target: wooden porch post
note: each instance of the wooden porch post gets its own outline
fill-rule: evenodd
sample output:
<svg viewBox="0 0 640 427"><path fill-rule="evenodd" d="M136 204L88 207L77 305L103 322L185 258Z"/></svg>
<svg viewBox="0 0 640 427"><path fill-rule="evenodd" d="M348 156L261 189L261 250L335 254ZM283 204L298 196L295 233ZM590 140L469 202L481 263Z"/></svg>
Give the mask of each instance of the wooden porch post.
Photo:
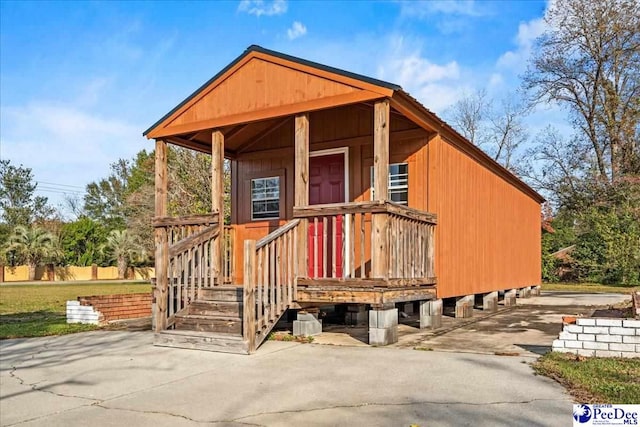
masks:
<svg viewBox="0 0 640 427"><path fill-rule="evenodd" d="M384 201L388 198L389 152L389 128L390 108L388 98L375 103L374 109L374 195L376 200L380 201ZM388 217L386 213L374 213L372 216L372 276L375 278L389 278L389 265L388 250L389 246L388 225Z"/></svg>
<svg viewBox="0 0 640 427"><path fill-rule="evenodd" d="M155 255L155 264L156 286L155 293L156 309L154 314L155 318L155 331L158 332L165 330L167 326L167 305L168 283L168 244L166 227L156 227L154 234L156 250ZM167 145L165 141L161 140L156 140L155 155L155 218L167 217L167 190L168 186L167 165Z"/></svg>
<svg viewBox="0 0 640 427"><path fill-rule="evenodd" d="M244 245L244 276L243 299L243 338L248 342L248 351L250 354L256 351L256 320L255 289L257 281L256 274L256 240L245 240Z"/></svg>
<svg viewBox="0 0 640 427"><path fill-rule="evenodd" d="M212 149L211 153L212 175L212 212L218 212L218 219L219 233L212 243L212 257L211 261L212 275L212 279L211 287L215 284L219 286L223 285L222 268L222 248L224 220L224 189L223 185L224 153L224 136L220 130L214 130L212 133Z"/></svg>
<svg viewBox="0 0 640 427"><path fill-rule="evenodd" d="M309 118L308 114L302 114L295 117L295 179L294 187L295 191L294 202L294 206L307 206L309 202L309 184L308 180L309 174ZM308 251L307 247L308 231L308 223L307 219L302 219L300 225L300 232L297 233L298 239L297 245L298 259L298 276L306 277L308 269L307 261Z"/></svg>

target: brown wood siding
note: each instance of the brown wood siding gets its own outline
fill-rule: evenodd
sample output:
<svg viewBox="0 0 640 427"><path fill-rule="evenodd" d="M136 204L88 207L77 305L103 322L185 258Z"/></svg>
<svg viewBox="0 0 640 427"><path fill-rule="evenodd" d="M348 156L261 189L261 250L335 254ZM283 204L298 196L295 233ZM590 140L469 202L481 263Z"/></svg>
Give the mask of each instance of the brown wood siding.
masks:
<svg viewBox="0 0 640 427"><path fill-rule="evenodd" d="M438 297L450 297L535 285L541 282L540 248L541 243L540 218L540 205L515 187L437 136L428 146L428 165L429 177L427 210L438 214L438 223L436 237L436 272L438 279Z"/></svg>
<svg viewBox="0 0 640 427"><path fill-rule="evenodd" d="M290 68L257 58L253 58L237 71L220 83L196 103L174 119L169 125L169 127L211 119L256 111L284 105L295 104L327 97L347 94L360 90L351 86L309 74L299 72Z"/></svg>
<svg viewBox="0 0 640 427"><path fill-rule="evenodd" d="M391 120L390 163L409 163L409 206L438 214L436 265L439 297L449 297L540 284L540 205L521 191L467 155L438 137L416 128L414 124L394 113ZM292 218L294 154L293 150L294 126L292 120L267 135L238 155L233 171L233 222L236 232L235 264L236 283L242 283L242 240L262 238ZM373 164L373 113L370 107L359 105L320 111L310 114L310 151L349 146L349 201L370 201L370 171ZM281 201L284 205L282 219L271 221L250 221L249 179L268 176L282 176Z"/></svg>
<svg viewBox="0 0 640 427"><path fill-rule="evenodd" d="M294 125L291 121L259 140L255 145L248 146L247 151L239 154L233 163L232 182L232 221L235 231L235 242L241 242L245 239L260 239L292 218L294 183L294 153L293 149ZM370 199L370 169L372 165L373 139L373 109L367 106L359 105L319 111L310 114L310 152L341 147L349 147L349 191L350 201L362 201ZM416 163L418 159L424 157L424 150L420 150L426 142L427 133L419 129L412 123L400 116L394 116L391 121L391 147L390 158L393 163L409 162L410 188L424 188L426 180L423 167ZM281 203L285 203L281 210L283 215L279 220L265 221L251 221L250 180L257 177L280 176L285 178L281 186ZM242 283L242 246L236 243L234 251L235 257L235 283ZM425 209L425 191L416 191L414 196L410 189L410 205L420 209ZM423 134L423 138L411 136Z"/></svg>

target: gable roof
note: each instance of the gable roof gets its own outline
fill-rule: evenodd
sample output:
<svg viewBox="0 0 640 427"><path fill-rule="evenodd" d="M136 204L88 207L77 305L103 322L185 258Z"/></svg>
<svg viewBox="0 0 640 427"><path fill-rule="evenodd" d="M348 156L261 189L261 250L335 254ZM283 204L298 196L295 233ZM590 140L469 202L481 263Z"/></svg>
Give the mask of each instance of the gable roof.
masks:
<svg viewBox="0 0 640 427"><path fill-rule="evenodd" d="M200 95L244 60L257 53L280 59L306 67L346 78L350 80L385 89L389 91L397 91L402 89L399 85L341 69L285 54L280 52L267 49L257 45L250 45L244 52L185 99L142 133L146 136Z"/></svg>
<svg viewBox="0 0 640 427"><path fill-rule="evenodd" d="M315 76L319 76L328 81L334 82L357 93L345 93L326 98L327 102L323 104L312 101L297 104L296 108L309 107L311 102L318 109L358 102L362 102L389 97L392 107L423 128L440 133L450 143L540 203L546 201L542 196L468 140L447 123L396 84L307 60L264 48L257 45L251 45L238 57L145 131L143 135L149 138L166 136L160 133L154 136L162 126L168 126L201 100L251 60L258 59L277 62L284 68L306 73ZM197 123L207 128L220 127L221 121L214 119ZM172 130L179 134L186 126L178 124L165 130L165 134ZM296 109L283 109L281 107L276 109L279 115L291 115ZM245 118L248 114L235 114L234 119ZM329 104L337 100L343 104ZM276 110L267 108L262 111ZM223 125L230 124L223 121Z"/></svg>

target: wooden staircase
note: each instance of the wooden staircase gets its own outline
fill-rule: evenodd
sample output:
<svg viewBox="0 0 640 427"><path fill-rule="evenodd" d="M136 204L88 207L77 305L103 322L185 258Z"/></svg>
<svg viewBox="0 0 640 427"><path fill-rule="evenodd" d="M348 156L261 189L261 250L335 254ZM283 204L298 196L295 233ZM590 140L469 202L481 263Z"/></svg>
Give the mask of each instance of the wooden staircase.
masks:
<svg viewBox="0 0 640 427"><path fill-rule="evenodd" d="M243 289L238 287L200 288L197 293L197 299L175 314L174 329L164 330L156 334L154 344L160 346L175 347L241 354L249 354L248 341L243 339L242 320L243 313L242 309Z"/></svg>
<svg viewBox="0 0 640 427"><path fill-rule="evenodd" d="M300 220L291 221L259 241L247 240L244 246L244 283L242 287L224 286L212 266L216 265L216 257L220 255L218 224L205 215L178 219L163 218L156 220L156 230L160 229L161 248L156 255L155 320L155 345L241 354L252 354L264 340L281 317L292 304L297 268L293 260L297 250L297 230Z"/></svg>

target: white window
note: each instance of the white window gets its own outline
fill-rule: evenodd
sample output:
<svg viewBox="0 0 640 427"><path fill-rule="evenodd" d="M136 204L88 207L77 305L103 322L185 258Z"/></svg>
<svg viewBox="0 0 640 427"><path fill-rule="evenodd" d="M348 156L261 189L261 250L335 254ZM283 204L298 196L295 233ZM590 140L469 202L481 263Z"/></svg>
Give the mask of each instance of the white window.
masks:
<svg viewBox="0 0 640 427"><path fill-rule="evenodd" d="M408 204L408 163L398 163L396 164L390 164L389 169L388 199L396 203L406 205ZM371 169L371 197L373 201L375 198L373 187L374 179L373 166Z"/></svg>
<svg viewBox="0 0 640 427"><path fill-rule="evenodd" d="M253 220L262 219L278 218L280 213L280 192L279 177L269 177L265 178L251 179L251 212Z"/></svg>

